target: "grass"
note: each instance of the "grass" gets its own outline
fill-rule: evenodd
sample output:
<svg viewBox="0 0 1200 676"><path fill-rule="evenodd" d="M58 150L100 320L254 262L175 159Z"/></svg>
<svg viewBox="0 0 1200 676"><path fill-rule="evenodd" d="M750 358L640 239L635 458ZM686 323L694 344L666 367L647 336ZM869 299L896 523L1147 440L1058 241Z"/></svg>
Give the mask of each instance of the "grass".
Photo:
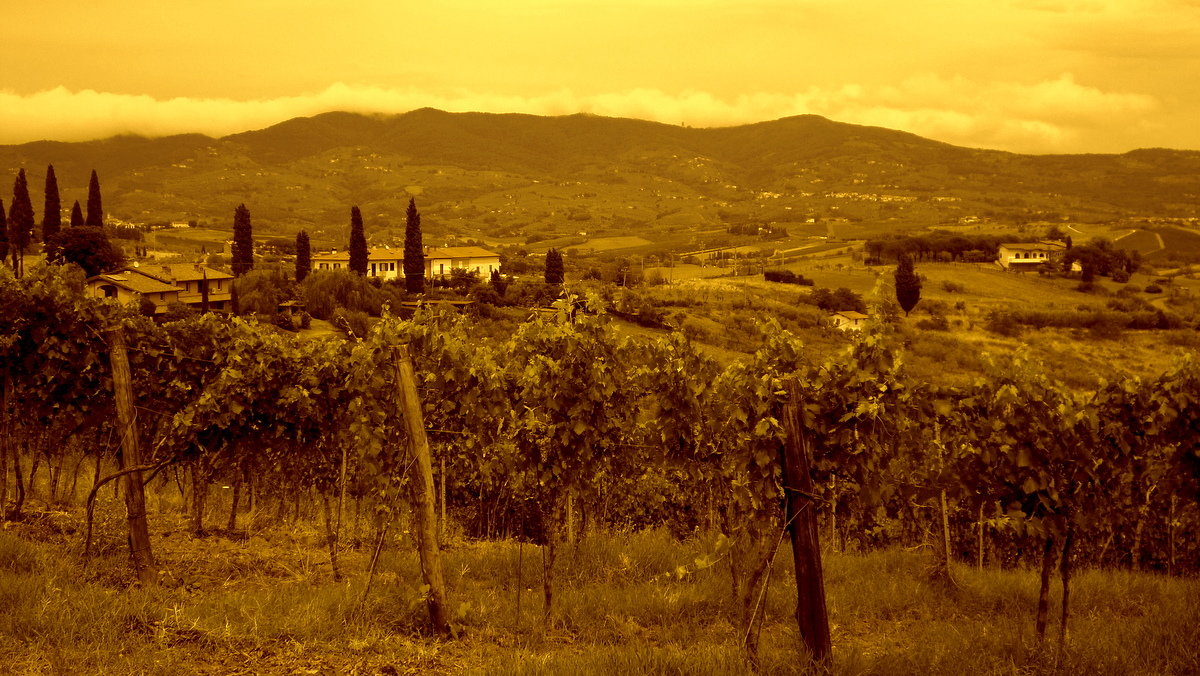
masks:
<svg viewBox="0 0 1200 676"><path fill-rule="evenodd" d="M28 523L0 532L0 660L8 673L394 673L541 674L744 674L756 671L742 652L729 597L728 565L699 568L694 562L712 546L705 538L678 540L662 530L588 536L561 556L559 621L547 626L541 620L541 551L537 546L509 541L451 542L444 563L457 639L441 643L424 635L425 615L418 562L405 533L399 533L384 552L372 594L363 602L368 552L350 548L341 555L348 579L333 582L315 526L264 528L249 540L177 536L168 515L156 515L155 551L166 572L161 587L143 590L131 587L126 554L115 546L83 570L71 538L52 537L44 524ZM1031 634L1037 582L1034 571L956 568L957 587L930 584L923 553L888 550L865 554L826 554L827 586L837 674L1188 674L1200 669L1194 647L1200 639L1200 581L1118 571L1083 570L1074 581L1071 631L1061 665L1052 641L1040 648ZM792 613L794 602L789 556L779 555L771 579L757 671L772 674L804 673ZM119 537L119 518L102 524L100 540Z"/></svg>

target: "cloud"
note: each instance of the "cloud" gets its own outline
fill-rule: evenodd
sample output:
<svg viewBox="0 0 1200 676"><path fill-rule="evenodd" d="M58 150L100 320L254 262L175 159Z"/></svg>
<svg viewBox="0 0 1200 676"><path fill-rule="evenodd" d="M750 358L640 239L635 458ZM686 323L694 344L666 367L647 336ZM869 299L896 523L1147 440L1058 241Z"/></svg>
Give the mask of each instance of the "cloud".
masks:
<svg viewBox="0 0 1200 676"><path fill-rule="evenodd" d="M1034 83L980 82L960 77L916 76L895 84L872 86L849 84L790 93L759 92L724 98L702 91L667 92L647 88L579 96L567 88L532 97L469 92L433 93L417 90L336 84L313 94L247 101L213 98L176 98L161 100L142 95L127 95L86 90L73 92L61 87L24 96L0 90L0 143L17 143L43 139L78 141L129 133L153 136L192 132L217 136L266 127L289 118L336 110L371 113L399 113L426 106L451 111L518 112L545 115L560 115L581 112L697 126L727 126L813 112L840 121L900 129L955 144L1033 152L1113 151L1117 149L1093 147L1096 142L1112 143L1112 130L1124 130L1158 110L1158 100L1145 94L1106 91L1077 83L1070 74Z"/></svg>

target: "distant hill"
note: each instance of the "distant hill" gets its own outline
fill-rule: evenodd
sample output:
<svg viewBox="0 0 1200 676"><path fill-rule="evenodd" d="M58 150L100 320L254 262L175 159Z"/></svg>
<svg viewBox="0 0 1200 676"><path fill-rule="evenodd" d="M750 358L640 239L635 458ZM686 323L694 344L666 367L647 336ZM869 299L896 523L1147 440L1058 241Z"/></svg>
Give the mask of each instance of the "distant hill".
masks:
<svg viewBox="0 0 1200 676"><path fill-rule="evenodd" d="M337 241L346 230L350 205L362 206L370 237L385 241L401 228L408 197L415 194L427 233L461 234L519 241L575 236L693 237L733 224L772 222L822 235L834 223L842 236L935 225L986 222L1019 224L1040 221L1120 222L1131 219L1162 218L1183 222L1200 217L1200 152L1151 149L1116 155L1026 155L958 147L893 130L846 124L811 115L735 127L700 129L589 115L550 117L513 114L453 113L424 109L393 116L329 113L217 139L194 134L151 139L127 136L82 143L41 142L0 147L0 168L26 167L37 210L45 165L54 163L67 210L75 198L84 201L88 176L94 167L101 177L106 210L115 217L136 222L195 221L229 229L235 205L249 206L257 232L286 234L304 228Z"/></svg>

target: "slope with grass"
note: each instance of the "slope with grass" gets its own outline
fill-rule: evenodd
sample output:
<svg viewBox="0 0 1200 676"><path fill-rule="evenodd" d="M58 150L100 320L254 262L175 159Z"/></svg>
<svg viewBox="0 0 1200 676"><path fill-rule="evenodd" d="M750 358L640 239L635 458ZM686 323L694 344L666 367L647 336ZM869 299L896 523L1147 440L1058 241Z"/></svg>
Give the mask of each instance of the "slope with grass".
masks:
<svg viewBox="0 0 1200 676"><path fill-rule="evenodd" d="M78 539L61 532L79 526L77 515L49 514L0 534L0 655L9 674L350 673L577 674L646 673L729 674L799 674L789 556L778 556L772 568L758 668L745 660L727 599L727 573L720 560L702 568L716 541L700 535L679 541L664 532L596 534L581 539L566 555L562 621L549 628L542 625L536 588L541 576L540 547L511 541L469 542L453 539L445 561L460 636L446 643L419 635L423 620L418 560L401 533L390 536L370 594L365 594L370 548L359 539L343 554L348 580L331 581L316 522L278 523L259 512L248 532L193 539L163 532L154 536L166 575L161 589L128 589L115 503L101 509L100 557L84 568L78 560ZM892 550L863 554L826 552L826 575L835 649L834 674L1084 673L1101 675L1197 673L1200 659L1192 648L1200 641L1200 582L1115 571L1086 571L1073 582L1073 623L1064 654L1033 639L1030 615L1036 600L1036 574L1031 570L955 567L956 587L948 588L928 582L925 554Z"/></svg>

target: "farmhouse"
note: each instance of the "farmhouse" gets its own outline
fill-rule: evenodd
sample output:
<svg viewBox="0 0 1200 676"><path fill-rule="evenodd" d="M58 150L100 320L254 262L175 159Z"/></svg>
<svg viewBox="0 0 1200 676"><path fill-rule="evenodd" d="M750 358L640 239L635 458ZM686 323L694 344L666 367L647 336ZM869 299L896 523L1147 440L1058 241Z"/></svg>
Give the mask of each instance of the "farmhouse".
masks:
<svg viewBox="0 0 1200 676"><path fill-rule="evenodd" d="M427 279L449 276L454 269L462 269L468 272L476 272L481 279L487 280L493 271L498 271L500 267L499 255L481 247L458 247L433 248L426 251L425 260Z"/></svg>
<svg viewBox="0 0 1200 676"><path fill-rule="evenodd" d="M870 316L856 311L840 311L832 314L831 317L836 328L845 331L851 330L856 331L861 330Z"/></svg>
<svg viewBox="0 0 1200 676"><path fill-rule="evenodd" d="M1003 243L999 245L997 262L1003 268L1011 270L1032 269L1055 260L1065 251L1065 245L1059 242L1035 242L1033 243Z"/></svg>
<svg viewBox="0 0 1200 676"><path fill-rule="evenodd" d="M203 287L208 287L209 310L227 310L231 299L232 275L198 264L151 265L145 268L129 267L113 273L97 275L86 280L88 294L94 297L115 299L123 304L138 303L144 297L155 303L157 313L165 312L169 304L179 302L199 309L203 307Z"/></svg>
<svg viewBox="0 0 1200 676"><path fill-rule="evenodd" d="M165 312L168 304L179 301L179 289L172 284L153 276L142 273L135 269L127 269L112 273L96 275L86 280L87 294L92 297L114 299L122 304L137 304L145 297L154 303L156 314Z"/></svg>
<svg viewBox="0 0 1200 676"><path fill-rule="evenodd" d="M499 255L479 247L446 247L442 248L427 248L424 256L425 278L449 277L453 270L460 269L477 272L481 279L487 280L491 272L500 268ZM404 278L403 265L404 253L402 248L374 247L368 250L367 277L387 280ZM312 255L313 269L319 271L349 270L349 253L343 251Z"/></svg>
<svg viewBox="0 0 1200 676"><path fill-rule="evenodd" d="M402 248L374 247L368 249L368 256L367 277L385 280L403 279L403 264L404 252ZM315 254L311 258L313 270L318 271L328 271L349 270L349 261L350 257L348 251L335 251L335 252Z"/></svg>
<svg viewBox="0 0 1200 676"><path fill-rule="evenodd" d="M179 289L179 302L201 310L203 304L203 289L207 286L209 310L231 310L233 275L200 264L184 263L182 264L166 264L147 266L144 271L172 284Z"/></svg>

